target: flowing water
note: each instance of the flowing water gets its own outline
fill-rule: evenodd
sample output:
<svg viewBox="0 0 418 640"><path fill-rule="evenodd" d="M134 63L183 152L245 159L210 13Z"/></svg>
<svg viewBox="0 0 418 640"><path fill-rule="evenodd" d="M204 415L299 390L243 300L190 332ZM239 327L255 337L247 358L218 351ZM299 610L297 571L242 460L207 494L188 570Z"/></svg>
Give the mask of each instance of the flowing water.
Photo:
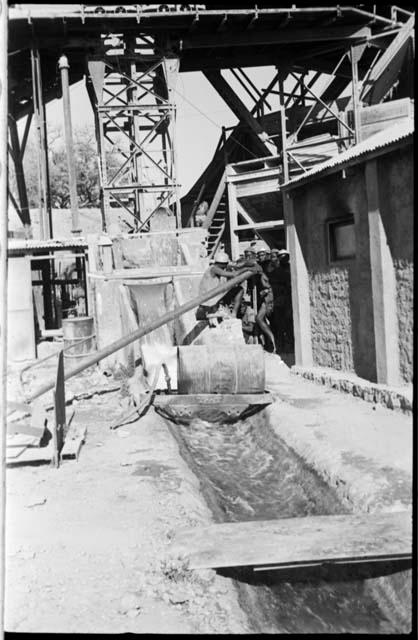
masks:
<svg viewBox="0 0 418 640"><path fill-rule="evenodd" d="M232 425L212 424L198 420L187 426L171 426L172 433L177 438L183 455L201 481L202 490L216 522L227 522L275 519L279 518L348 513L350 508L343 505L333 490L275 435L264 416L260 414ZM254 631L264 633L402 633L403 621L392 614L391 607L385 606L378 595L381 578L361 578L334 576L332 580L317 576L289 581L257 574L257 579L234 573L242 607L246 611Z"/></svg>

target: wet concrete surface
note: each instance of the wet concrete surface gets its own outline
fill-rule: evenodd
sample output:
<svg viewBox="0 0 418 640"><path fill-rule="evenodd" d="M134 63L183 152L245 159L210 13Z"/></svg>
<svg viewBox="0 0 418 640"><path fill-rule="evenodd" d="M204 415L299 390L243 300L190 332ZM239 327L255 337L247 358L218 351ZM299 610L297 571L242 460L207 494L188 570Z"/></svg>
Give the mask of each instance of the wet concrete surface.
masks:
<svg viewBox="0 0 418 640"><path fill-rule="evenodd" d="M201 488L217 522L227 522L348 513L350 507L341 502L335 490L330 487L275 434L262 413L232 425L209 423L198 420L188 426L171 426L171 430L179 442L182 454L201 481ZM235 575L241 603L248 616L254 631L264 633L398 633L405 631L403 618L391 615L390 607L379 602L375 588L380 578L374 578L369 574L341 571L340 578L335 573L332 577L300 575L291 582L261 575L256 579Z"/></svg>

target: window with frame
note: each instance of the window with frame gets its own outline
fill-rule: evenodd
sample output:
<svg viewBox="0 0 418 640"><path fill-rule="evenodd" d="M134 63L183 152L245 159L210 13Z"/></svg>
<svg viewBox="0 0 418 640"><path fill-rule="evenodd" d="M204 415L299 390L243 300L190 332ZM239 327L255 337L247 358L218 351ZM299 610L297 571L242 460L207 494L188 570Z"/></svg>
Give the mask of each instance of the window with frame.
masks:
<svg viewBox="0 0 418 640"><path fill-rule="evenodd" d="M356 254L355 229L354 217L352 215L346 217L328 221L328 237L329 259L330 262L354 258Z"/></svg>

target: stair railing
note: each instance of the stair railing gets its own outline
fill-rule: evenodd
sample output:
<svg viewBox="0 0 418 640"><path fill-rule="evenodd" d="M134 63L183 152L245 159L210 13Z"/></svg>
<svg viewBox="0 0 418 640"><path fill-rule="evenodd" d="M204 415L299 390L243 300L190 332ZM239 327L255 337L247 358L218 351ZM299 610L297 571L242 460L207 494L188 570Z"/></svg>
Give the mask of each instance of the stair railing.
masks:
<svg viewBox="0 0 418 640"><path fill-rule="evenodd" d="M203 223L202 227L209 230L225 189L226 183L226 169L223 173L211 204L208 210L206 218Z"/></svg>

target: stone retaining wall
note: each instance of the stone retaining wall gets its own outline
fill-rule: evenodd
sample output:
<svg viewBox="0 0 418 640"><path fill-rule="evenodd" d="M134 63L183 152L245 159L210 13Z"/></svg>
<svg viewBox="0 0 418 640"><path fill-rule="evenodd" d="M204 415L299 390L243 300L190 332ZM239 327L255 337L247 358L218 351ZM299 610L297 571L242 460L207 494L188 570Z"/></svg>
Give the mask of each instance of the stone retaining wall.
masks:
<svg viewBox="0 0 418 640"><path fill-rule="evenodd" d="M319 368L307 368L296 366L291 367L291 373L298 375L312 381L343 392L350 393L354 396L359 397L368 402L381 404L387 408L399 410L405 413L412 413L412 389L405 387L405 389L399 389L391 388L385 385L373 383L351 374L345 374L341 372Z"/></svg>

